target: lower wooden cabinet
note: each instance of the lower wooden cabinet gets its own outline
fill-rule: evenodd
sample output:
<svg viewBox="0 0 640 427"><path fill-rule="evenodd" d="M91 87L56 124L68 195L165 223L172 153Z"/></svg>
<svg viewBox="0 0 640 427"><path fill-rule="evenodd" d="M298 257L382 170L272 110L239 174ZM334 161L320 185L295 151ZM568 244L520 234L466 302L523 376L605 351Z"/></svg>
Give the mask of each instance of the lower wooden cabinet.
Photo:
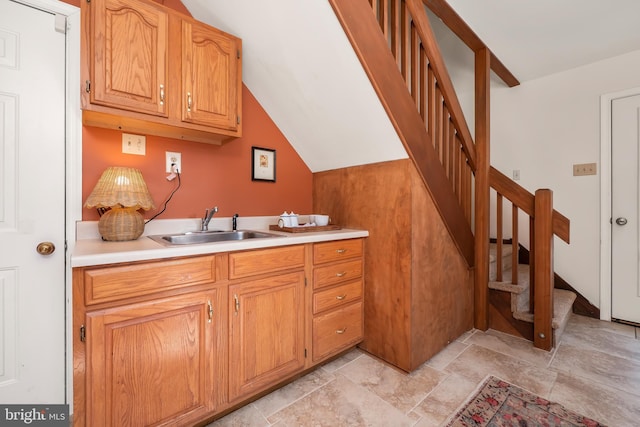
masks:
<svg viewBox="0 0 640 427"><path fill-rule="evenodd" d="M305 362L304 333L304 271L266 278L230 286L229 295L231 302L229 320L230 330L229 353L230 360L229 371L229 397L230 401L252 394L278 382L290 375L302 370Z"/></svg>
<svg viewBox="0 0 640 427"><path fill-rule="evenodd" d="M341 242L312 243L255 250L103 266L73 268L74 426L190 426L204 421L336 355L362 341L363 318L362 238Z"/></svg>
<svg viewBox="0 0 640 427"><path fill-rule="evenodd" d="M227 334L222 327L221 307L223 303L219 289L86 313L87 351L87 426L129 426L174 425L205 416L216 409L217 395L224 392L220 373L216 368L220 358L224 358L217 334Z"/></svg>

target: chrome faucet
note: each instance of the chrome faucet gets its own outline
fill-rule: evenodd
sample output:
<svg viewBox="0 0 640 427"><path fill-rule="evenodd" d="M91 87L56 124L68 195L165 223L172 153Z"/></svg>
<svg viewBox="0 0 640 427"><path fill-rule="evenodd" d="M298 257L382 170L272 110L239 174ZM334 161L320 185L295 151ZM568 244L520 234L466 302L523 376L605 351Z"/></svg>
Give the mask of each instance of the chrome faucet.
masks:
<svg viewBox="0 0 640 427"><path fill-rule="evenodd" d="M210 221L214 214L218 212L218 207L216 206L211 209L207 209L206 208L204 217L202 218L201 225L201 231L208 231L208 226Z"/></svg>

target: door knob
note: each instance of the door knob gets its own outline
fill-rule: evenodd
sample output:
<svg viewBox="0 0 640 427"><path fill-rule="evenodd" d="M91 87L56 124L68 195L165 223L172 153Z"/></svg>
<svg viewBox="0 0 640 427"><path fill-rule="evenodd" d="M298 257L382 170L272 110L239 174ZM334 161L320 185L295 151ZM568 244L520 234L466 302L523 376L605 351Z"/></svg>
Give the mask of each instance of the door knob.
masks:
<svg viewBox="0 0 640 427"><path fill-rule="evenodd" d="M620 217L616 219L616 224L622 226L626 225L627 223L627 219L623 217Z"/></svg>
<svg viewBox="0 0 640 427"><path fill-rule="evenodd" d="M39 254L44 255L48 255L52 254L55 250L55 245L51 242L42 242L38 244L36 249Z"/></svg>

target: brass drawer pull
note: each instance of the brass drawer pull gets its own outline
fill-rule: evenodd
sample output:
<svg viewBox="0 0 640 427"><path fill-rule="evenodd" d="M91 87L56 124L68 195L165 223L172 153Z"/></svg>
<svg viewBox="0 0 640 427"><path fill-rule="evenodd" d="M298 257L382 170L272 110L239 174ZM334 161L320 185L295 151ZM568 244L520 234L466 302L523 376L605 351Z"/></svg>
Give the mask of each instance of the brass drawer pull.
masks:
<svg viewBox="0 0 640 427"><path fill-rule="evenodd" d="M164 105L165 97L165 91L164 86L162 83L160 86L160 105Z"/></svg>
<svg viewBox="0 0 640 427"><path fill-rule="evenodd" d="M341 273L336 273L336 277L342 277L346 275L348 273L346 272L339 272Z"/></svg>
<svg viewBox="0 0 640 427"><path fill-rule="evenodd" d="M344 295L340 295L336 296L336 299L339 300L344 300L346 298L346 294L342 294Z"/></svg>
<svg viewBox="0 0 640 427"><path fill-rule="evenodd" d="M212 322L214 311L211 301L209 299L208 304L208 323L212 323Z"/></svg>
<svg viewBox="0 0 640 427"><path fill-rule="evenodd" d="M345 333L345 332L347 328L348 327L344 327L344 328L336 330L335 332L340 335Z"/></svg>
<svg viewBox="0 0 640 427"><path fill-rule="evenodd" d="M347 250L345 249L338 249L335 251L339 254L343 254L346 253Z"/></svg>

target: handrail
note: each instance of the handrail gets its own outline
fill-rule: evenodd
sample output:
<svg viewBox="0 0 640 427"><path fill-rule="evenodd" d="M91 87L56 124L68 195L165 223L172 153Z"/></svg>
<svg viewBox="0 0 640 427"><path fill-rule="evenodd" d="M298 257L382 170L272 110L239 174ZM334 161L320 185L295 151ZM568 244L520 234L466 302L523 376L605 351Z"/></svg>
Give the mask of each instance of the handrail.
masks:
<svg viewBox="0 0 640 427"><path fill-rule="evenodd" d="M530 217L534 217L535 213L534 214L535 196L502 173L493 167L490 167L490 186L517 206ZM565 216L553 209L553 233L565 242L570 244L570 220Z"/></svg>

